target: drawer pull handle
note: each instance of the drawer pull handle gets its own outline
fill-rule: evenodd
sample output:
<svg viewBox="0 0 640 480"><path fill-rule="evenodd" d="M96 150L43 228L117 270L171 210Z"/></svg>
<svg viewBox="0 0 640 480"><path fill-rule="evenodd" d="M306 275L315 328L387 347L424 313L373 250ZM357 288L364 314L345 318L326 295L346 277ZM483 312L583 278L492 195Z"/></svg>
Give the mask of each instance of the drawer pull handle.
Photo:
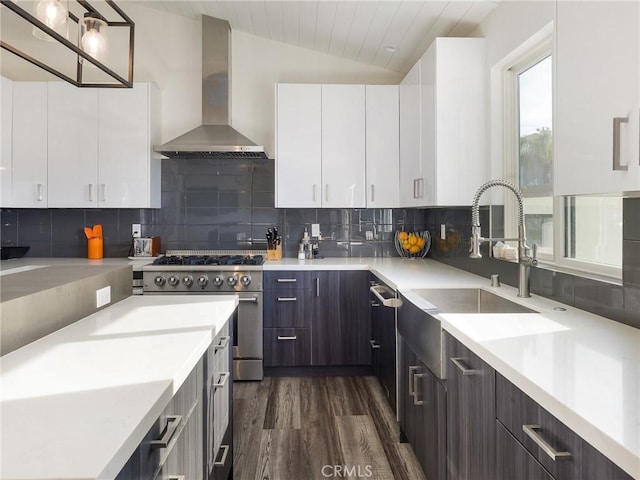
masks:
<svg viewBox="0 0 640 480"><path fill-rule="evenodd" d="M418 369L420 367L416 366L409 366L408 385L408 394L411 396L415 395L413 377L415 373Z"/></svg>
<svg viewBox="0 0 640 480"><path fill-rule="evenodd" d="M224 336L220 338L219 344L214 346L214 351L222 350L226 348L230 340L230 336Z"/></svg>
<svg viewBox="0 0 640 480"><path fill-rule="evenodd" d="M528 424L530 425L523 425L522 428L525 434L531 438L545 454L547 454L554 462L558 459L568 458L572 455L568 452L559 452L554 449L551 445L544 440L536 430L540 429L539 425Z"/></svg>
<svg viewBox="0 0 640 480"><path fill-rule="evenodd" d="M463 376L473 375L477 375L481 372L479 370L471 369L466 367L466 366L460 361L464 359L459 357L457 358L450 358L450 359L458 369L462 372Z"/></svg>
<svg viewBox="0 0 640 480"><path fill-rule="evenodd" d="M425 373L416 373L413 377L413 385L414 395L413 404L417 406L420 406L424 404L424 400L418 400L418 383L417 379L422 378L427 376L427 374Z"/></svg>
<svg viewBox="0 0 640 480"><path fill-rule="evenodd" d="M186 478L186 476L184 475L171 475L167 477L167 480L185 480Z"/></svg>
<svg viewBox="0 0 640 480"><path fill-rule="evenodd" d="M166 448L177 430L182 421L183 416L179 415L171 415L167 417L167 422L166 427L163 434L161 438L156 440L152 440L150 443L150 448Z"/></svg>
<svg viewBox="0 0 640 480"><path fill-rule="evenodd" d="M293 302L297 301L297 297L278 297L277 300L279 302Z"/></svg>
<svg viewBox="0 0 640 480"><path fill-rule="evenodd" d="M239 302L247 302L258 303L258 297L256 296L252 297L241 297L239 298Z"/></svg>
<svg viewBox="0 0 640 480"><path fill-rule="evenodd" d="M228 445L222 445L221 444L220 449L222 451L222 455L220 460L213 463L214 467L220 467L225 465L227 456L230 448Z"/></svg>
<svg viewBox="0 0 640 480"><path fill-rule="evenodd" d="M220 374L220 378L219 382L213 385L214 389L224 388L227 383L230 376L230 372L224 372Z"/></svg>
<svg viewBox="0 0 640 480"><path fill-rule="evenodd" d="M277 278L277 283L293 283L297 282L297 279L295 278Z"/></svg>
<svg viewBox="0 0 640 480"><path fill-rule="evenodd" d="M375 342L377 341L374 340L370 340L370 344L372 349L377 349L381 348L381 345Z"/></svg>
<svg viewBox="0 0 640 480"><path fill-rule="evenodd" d="M281 341L292 340L296 340L297 338L297 336L296 335L292 336L282 336L278 335L277 340Z"/></svg>

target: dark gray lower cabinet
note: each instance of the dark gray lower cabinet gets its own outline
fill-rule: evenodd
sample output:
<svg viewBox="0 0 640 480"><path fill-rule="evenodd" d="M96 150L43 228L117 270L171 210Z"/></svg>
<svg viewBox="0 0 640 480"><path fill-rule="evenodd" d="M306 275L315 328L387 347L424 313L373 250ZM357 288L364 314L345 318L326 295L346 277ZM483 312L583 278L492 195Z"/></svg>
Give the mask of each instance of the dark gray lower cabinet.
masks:
<svg viewBox="0 0 640 480"><path fill-rule="evenodd" d="M495 480L495 371L466 347L445 331L445 340L447 383L447 471L449 480Z"/></svg>
<svg viewBox="0 0 640 480"><path fill-rule="evenodd" d="M312 271L312 290L315 289L314 306L314 314L311 321L311 364L319 366L363 365L371 365L368 271L359 270L355 271Z"/></svg>
<svg viewBox="0 0 640 480"><path fill-rule="evenodd" d="M307 328L264 328L264 367L305 366L311 365L311 351L310 347L311 339L311 329Z"/></svg>
<svg viewBox="0 0 640 480"><path fill-rule="evenodd" d="M496 466L497 478L501 479L520 480L553 480L553 478L544 468L509 432L499 421L496 421Z"/></svg>
<svg viewBox="0 0 640 480"><path fill-rule="evenodd" d="M399 386L398 394L401 429L412 447L427 479L445 479L446 475L444 462L446 445L446 391L444 387L400 336L399 347L399 370L398 374Z"/></svg>
<svg viewBox="0 0 640 480"><path fill-rule="evenodd" d="M501 375L496 374L496 412L498 420L521 446L556 480L631 480L631 477L523 392ZM514 472L503 470L504 475L497 477L506 480L514 479ZM557 453L555 454L540 447L544 443Z"/></svg>
<svg viewBox="0 0 640 480"><path fill-rule="evenodd" d="M370 299L371 333L371 350L373 374L377 377L388 400L394 412L396 412L396 341L395 308L383 305L375 295L371 292Z"/></svg>

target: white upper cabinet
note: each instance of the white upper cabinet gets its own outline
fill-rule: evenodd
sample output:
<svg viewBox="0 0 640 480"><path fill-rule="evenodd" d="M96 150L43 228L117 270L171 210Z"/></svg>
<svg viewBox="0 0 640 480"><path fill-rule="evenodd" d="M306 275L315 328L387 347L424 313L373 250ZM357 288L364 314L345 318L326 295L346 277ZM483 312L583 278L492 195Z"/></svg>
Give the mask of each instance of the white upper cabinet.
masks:
<svg viewBox="0 0 640 480"><path fill-rule="evenodd" d="M50 82L48 89L48 206L55 208L86 207L98 207L98 191L98 90L89 88L79 88L63 82Z"/></svg>
<svg viewBox="0 0 640 480"><path fill-rule="evenodd" d="M488 166L485 149L486 121L485 67L484 40L477 38L437 38L401 83L400 90L400 197L402 206L463 206L471 204L473 195L477 188L488 179Z"/></svg>
<svg viewBox="0 0 640 480"><path fill-rule="evenodd" d="M152 151L152 145L160 143L159 122L160 117L157 87L149 83L136 83L132 89L102 89L98 91L98 109L99 115L98 138L98 197L102 207L130 207L149 208L160 207L160 156Z"/></svg>
<svg viewBox="0 0 640 480"><path fill-rule="evenodd" d="M400 158L399 178L400 202L401 206L416 206L421 204L418 195L417 184L421 174L420 149L421 151L420 124L421 103L420 99L421 67L419 60L410 70L399 85L399 120Z"/></svg>
<svg viewBox="0 0 640 480"><path fill-rule="evenodd" d="M322 85L322 174L323 194L322 206L336 208L357 208L366 206L364 186L365 186L365 85Z"/></svg>
<svg viewBox="0 0 640 480"><path fill-rule="evenodd" d="M399 206L399 87L394 85L366 85L366 203L368 208L392 208Z"/></svg>
<svg viewBox="0 0 640 480"><path fill-rule="evenodd" d="M48 86L46 82L13 82L12 147L12 196L10 204L2 206L47 208L47 94Z"/></svg>
<svg viewBox="0 0 640 480"><path fill-rule="evenodd" d="M563 1L557 3L556 46L557 65L556 114L554 129L555 156L554 161L554 195L614 193L640 190L639 118L640 110L640 5L637 1L597 2L575 2Z"/></svg>
<svg viewBox="0 0 640 480"><path fill-rule="evenodd" d="M11 205L12 193L12 121L13 99L13 82L5 77L0 77L0 136L0 206L7 206Z"/></svg>
<svg viewBox="0 0 640 480"><path fill-rule="evenodd" d="M315 84L277 84L276 89L276 195L275 202L277 207L313 208L322 206L321 199L322 177L322 86Z"/></svg>

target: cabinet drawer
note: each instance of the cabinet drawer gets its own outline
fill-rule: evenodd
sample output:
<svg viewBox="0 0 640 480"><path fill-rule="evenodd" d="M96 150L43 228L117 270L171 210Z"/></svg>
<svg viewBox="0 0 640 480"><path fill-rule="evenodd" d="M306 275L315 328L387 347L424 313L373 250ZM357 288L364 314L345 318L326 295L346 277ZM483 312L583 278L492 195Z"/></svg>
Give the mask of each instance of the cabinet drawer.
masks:
<svg viewBox="0 0 640 480"><path fill-rule="evenodd" d="M284 366L305 366L310 365L311 361L310 338L310 329L306 328L264 328L264 362L265 366L277 367Z"/></svg>
<svg viewBox="0 0 640 480"><path fill-rule="evenodd" d="M201 405L197 404L181 430L176 434L178 435L173 446L167 456L155 480L172 480L183 477L190 480L202 480L203 476L203 468L202 449L198 447L202 444L202 418L199 414L199 409L201 409Z"/></svg>
<svg viewBox="0 0 640 480"><path fill-rule="evenodd" d="M304 289L312 287L312 279L310 271L266 271L263 276L264 286L263 285L264 290L283 289Z"/></svg>
<svg viewBox="0 0 640 480"><path fill-rule="evenodd" d="M496 374L496 408L497 418L537 461L541 464L558 480L631 480L631 477L575 433L501 375ZM553 460L551 450L547 453L542 446L543 441L557 452L567 452L569 456L560 456ZM531 435L525 433L525 425Z"/></svg>
<svg viewBox="0 0 640 480"><path fill-rule="evenodd" d="M509 432L499 421L496 421L496 444L497 448L496 465L497 480L555 480L544 468Z"/></svg>
<svg viewBox="0 0 640 480"><path fill-rule="evenodd" d="M313 300L312 290L306 289L292 289L288 288L279 290L268 290L264 292L264 326L268 328L282 328L286 327L295 328L303 328L310 327L311 303Z"/></svg>

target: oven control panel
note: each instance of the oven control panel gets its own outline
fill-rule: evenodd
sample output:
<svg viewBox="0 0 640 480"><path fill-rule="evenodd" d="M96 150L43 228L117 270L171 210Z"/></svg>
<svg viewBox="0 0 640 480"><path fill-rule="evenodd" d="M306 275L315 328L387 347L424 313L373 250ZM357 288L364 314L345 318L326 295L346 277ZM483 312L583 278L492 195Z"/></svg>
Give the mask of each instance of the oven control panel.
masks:
<svg viewBox="0 0 640 480"><path fill-rule="evenodd" d="M172 293L176 292L185 293L189 292L200 293L251 291L262 291L262 271L231 271L227 272L193 271L171 271L167 272L157 271L144 271L143 276L143 292Z"/></svg>

